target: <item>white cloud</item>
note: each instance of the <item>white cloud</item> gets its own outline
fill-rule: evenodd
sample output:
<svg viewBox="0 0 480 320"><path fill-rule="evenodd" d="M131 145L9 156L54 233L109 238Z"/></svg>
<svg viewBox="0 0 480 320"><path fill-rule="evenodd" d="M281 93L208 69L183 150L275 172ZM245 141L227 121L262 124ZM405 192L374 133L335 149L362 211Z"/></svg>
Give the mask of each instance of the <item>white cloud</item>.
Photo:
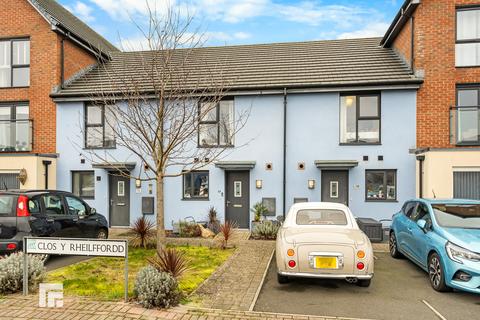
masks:
<svg viewBox="0 0 480 320"><path fill-rule="evenodd" d="M192 33L186 32L181 39L178 44L185 47L202 46L206 43L210 42L225 43L225 44L231 41L240 40L245 40L251 37L251 34L243 32L237 32L230 34L223 32L207 32L202 34L198 33ZM144 36L139 35L128 38L121 39L118 44L121 50L128 51L141 51L154 49L157 46L149 44L148 39Z"/></svg>
<svg viewBox="0 0 480 320"><path fill-rule="evenodd" d="M373 22L375 23L370 23L365 26L364 28L357 30L349 32L345 32L338 35L337 37L338 39L357 38L373 37L382 36L384 35L389 26L389 24L384 22Z"/></svg>
<svg viewBox="0 0 480 320"><path fill-rule="evenodd" d="M82 20L86 22L90 22L95 20L94 16L92 14L94 10L92 7L80 1L78 1L72 6L70 6L66 5L65 8L77 16Z"/></svg>
<svg viewBox="0 0 480 320"><path fill-rule="evenodd" d="M138 15L144 16L148 15L149 9L153 11L153 12L162 13L166 12L168 8L172 6L176 6L176 0L91 0L89 1L95 4L109 14L113 19L118 20L129 20L133 18Z"/></svg>

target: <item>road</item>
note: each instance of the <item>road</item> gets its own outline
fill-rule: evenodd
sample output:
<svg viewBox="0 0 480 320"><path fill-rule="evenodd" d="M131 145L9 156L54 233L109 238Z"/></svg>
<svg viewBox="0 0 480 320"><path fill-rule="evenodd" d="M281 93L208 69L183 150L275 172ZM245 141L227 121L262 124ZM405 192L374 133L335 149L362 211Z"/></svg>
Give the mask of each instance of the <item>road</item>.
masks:
<svg viewBox="0 0 480 320"><path fill-rule="evenodd" d="M338 280L296 279L285 285L278 285L276 278L276 266L274 257L254 310L259 311L328 316L375 319L441 319L424 303L426 302L437 311L446 319L480 319L480 296L461 292L443 293L435 292L431 287L426 273L415 265L406 259L396 260L392 258L386 253L376 253L375 270L375 276L369 288L363 288Z"/></svg>

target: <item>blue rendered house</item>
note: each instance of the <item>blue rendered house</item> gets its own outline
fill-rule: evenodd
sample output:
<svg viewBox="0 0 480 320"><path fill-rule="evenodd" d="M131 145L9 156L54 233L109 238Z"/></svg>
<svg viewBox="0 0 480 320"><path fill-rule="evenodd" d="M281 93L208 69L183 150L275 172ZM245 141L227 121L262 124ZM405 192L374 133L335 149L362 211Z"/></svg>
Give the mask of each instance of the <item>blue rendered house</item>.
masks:
<svg viewBox="0 0 480 320"><path fill-rule="evenodd" d="M253 215L249 209L259 200L268 206L271 217L283 215L293 203L304 201L328 201L346 203L357 217L391 218L405 200L415 197L415 155L410 151L416 148L416 93L423 80L413 76L410 69L392 49L380 47L378 38L207 48L196 49L210 57L221 57L225 62L225 74L231 79L226 97L217 105L221 110L235 114L248 110L249 117L244 128L236 134L231 151L225 157L198 170L179 177L165 179L165 225L168 230L174 222L192 215L197 221L206 221L208 209L214 205L221 219L235 220L241 228L249 228ZM125 149L115 146L115 137L105 128L102 136L91 142L84 133L91 126L105 126L105 110L92 104L92 91L97 90L110 90L105 68L96 68L51 95L57 104L57 188L75 192L108 218L112 227L125 227L142 215L154 215L155 183L130 180L111 173L121 167L140 177L144 169L141 161ZM115 69L122 60L136 59L139 53L113 53L109 72L128 72L123 68ZM93 151L111 156L119 166L90 162L87 153ZM203 140L200 131L199 148Z"/></svg>

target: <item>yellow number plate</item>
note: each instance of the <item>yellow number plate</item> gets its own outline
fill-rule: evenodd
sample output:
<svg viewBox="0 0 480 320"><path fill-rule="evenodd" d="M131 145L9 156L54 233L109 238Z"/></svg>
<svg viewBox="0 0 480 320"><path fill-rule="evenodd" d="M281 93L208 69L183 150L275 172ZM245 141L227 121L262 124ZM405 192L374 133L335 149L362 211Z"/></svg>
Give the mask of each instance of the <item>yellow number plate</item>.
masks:
<svg viewBox="0 0 480 320"><path fill-rule="evenodd" d="M315 268L320 269L337 269L337 258L335 257L321 257L317 256L316 258L315 256Z"/></svg>

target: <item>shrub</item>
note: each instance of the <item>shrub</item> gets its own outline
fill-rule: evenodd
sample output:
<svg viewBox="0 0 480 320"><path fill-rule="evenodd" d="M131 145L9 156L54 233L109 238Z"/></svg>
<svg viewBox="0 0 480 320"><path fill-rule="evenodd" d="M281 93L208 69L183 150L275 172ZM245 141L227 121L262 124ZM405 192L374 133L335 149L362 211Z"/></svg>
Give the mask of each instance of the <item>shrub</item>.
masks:
<svg viewBox="0 0 480 320"><path fill-rule="evenodd" d="M201 230L198 224L197 224L193 222L180 221L179 224L179 236L182 237L200 237L201 235Z"/></svg>
<svg viewBox="0 0 480 320"><path fill-rule="evenodd" d="M168 273L174 277L178 279L185 272L189 269L189 262L186 258L183 252L179 251L174 248L165 248L161 252L157 252L156 256L148 259L149 263L159 272L164 272Z"/></svg>
<svg viewBox="0 0 480 320"><path fill-rule="evenodd" d="M132 227L132 231L134 234L132 241L132 245L135 247L141 247L146 248L149 241L151 241L155 236L155 229L154 231L155 226L153 222L149 220L144 217L140 217L134 221Z"/></svg>
<svg viewBox="0 0 480 320"><path fill-rule="evenodd" d="M265 216L268 212L268 208L261 202L256 202L251 210L254 214L254 220L255 222L259 222L262 216Z"/></svg>
<svg viewBox="0 0 480 320"><path fill-rule="evenodd" d="M12 293L20 291L23 287L23 260L24 258L23 253L14 253L1 259L0 260L0 293ZM29 290L35 290L45 277L45 269L42 257L34 255L28 255L28 270Z"/></svg>
<svg viewBox="0 0 480 320"><path fill-rule="evenodd" d="M177 280L169 274L164 272L160 272L152 266L147 266L139 271L136 277L134 288L134 294L138 301L143 307L148 308L156 307L167 308L178 305L181 295L178 286Z"/></svg>
<svg viewBox="0 0 480 320"><path fill-rule="evenodd" d="M220 231L220 223L218 219L217 218L217 212L216 210L213 206L209 208L208 216L208 220L207 227L209 229L216 234L218 234Z"/></svg>
<svg viewBox="0 0 480 320"><path fill-rule="evenodd" d="M271 221L265 221L256 225L254 228L252 232L252 236L256 239L275 240L280 226L280 225Z"/></svg>
<svg viewBox="0 0 480 320"><path fill-rule="evenodd" d="M234 222L229 221L225 221L225 223L221 224L220 227L220 232L223 236L223 241L222 248L224 248L225 249L228 245L228 240L230 240L237 226L238 225Z"/></svg>

